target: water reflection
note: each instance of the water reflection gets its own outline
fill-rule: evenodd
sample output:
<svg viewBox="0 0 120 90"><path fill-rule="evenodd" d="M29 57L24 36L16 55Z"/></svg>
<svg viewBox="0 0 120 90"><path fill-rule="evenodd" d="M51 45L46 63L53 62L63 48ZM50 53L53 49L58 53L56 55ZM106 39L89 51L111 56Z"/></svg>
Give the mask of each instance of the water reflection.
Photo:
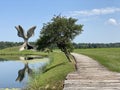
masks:
<svg viewBox="0 0 120 90"><path fill-rule="evenodd" d="M32 74L32 69L30 68L29 67L27 62L24 66L24 68L19 70L18 73L18 78L17 76L16 81L20 81L20 82L24 79L25 75L25 71L26 72L29 74L27 75Z"/></svg>
<svg viewBox="0 0 120 90"><path fill-rule="evenodd" d="M34 72L33 71L29 66L29 64L28 64L30 60L39 59L44 57L38 56L28 56L24 57L22 56L21 55L20 60L24 60L24 68L20 69L18 72L18 77L16 78L16 82L17 81L21 82L24 78L26 73L28 74L26 75L30 75Z"/></svg>
<svg viewBox="0 0 120 90"><path fill-rule="evenodd" d="M30 56L30 57L28 56L26 57L18 57L21 59L17 60L11 60L11 59L6 61L6 59L5 59L0 60L0 61L4 60L2 61L4 62L0 62L0 73L1 71L0 75L1 73L0 78L0 88L20 88L24 87L27 83L29 79L29 77L36 72L40 72L42 70L39 70L49 63L49 59L45 57L44 58L42 57L41 56L39 60L39 56L35 57L34 55L34 57Z"/></svg>

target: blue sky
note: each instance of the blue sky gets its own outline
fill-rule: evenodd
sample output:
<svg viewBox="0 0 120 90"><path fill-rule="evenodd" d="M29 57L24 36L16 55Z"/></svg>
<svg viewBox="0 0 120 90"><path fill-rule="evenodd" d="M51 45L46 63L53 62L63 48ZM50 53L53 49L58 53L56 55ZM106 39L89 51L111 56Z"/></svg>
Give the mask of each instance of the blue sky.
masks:
<svg viewBox="0 0 120 90"><path fill-rule="evenodd" d="M35 41L39 38L41 27L42 29L43 23L49 22L54 15L58 15L60 14L63 16L77 18L78 20L77 24L82 24L84 25L83 29L84 31L78 36L74 39L74 42L79 43L109 43L120 42L120 0L0 0L0 32L1 30L0 37L0 41L11 41L18 42L23 41L23 39L17 36L17 31L14 27L14 26L21 25L25 30L27 33L27 30L34 25L38 27L35 30L35 35L29 39L31 40L29 41Z"/></svg>

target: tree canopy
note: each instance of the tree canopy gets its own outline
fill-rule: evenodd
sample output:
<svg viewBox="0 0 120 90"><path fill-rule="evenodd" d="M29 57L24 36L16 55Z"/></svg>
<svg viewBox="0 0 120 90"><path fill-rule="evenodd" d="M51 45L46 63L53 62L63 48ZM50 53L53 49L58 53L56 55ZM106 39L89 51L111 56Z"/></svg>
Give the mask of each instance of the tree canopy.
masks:
<svg viewBox="0 0 120 90"><path fill-rule="evenodd" d="M56 44L59 49L65 53L66 56L67 54L67 57L70 53L71 48L72 50L72 43L71 43L74 38L81 33L83 25L79 24L76 24L77 20L78 19L73 18L69 17L71 18L67 18L60 15L56 16L54 16L51 20L51 21L43 25L42 29L41 30L39 39L37 40L38 50L39 50L43 49L47 47L51 47L51 45ZM69 60L69 57L68 58Z"/></svg>

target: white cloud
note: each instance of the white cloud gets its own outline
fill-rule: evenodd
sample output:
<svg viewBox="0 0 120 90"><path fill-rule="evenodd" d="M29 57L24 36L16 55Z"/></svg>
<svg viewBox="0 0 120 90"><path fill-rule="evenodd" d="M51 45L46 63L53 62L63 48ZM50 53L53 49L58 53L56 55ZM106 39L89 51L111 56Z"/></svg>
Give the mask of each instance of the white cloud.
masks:
<svg viewBox="0 0 120 90"><path fill-rule="evenodd" d="M69 15L72 16L87 16L100 15L111 14L116 12L120 12L120 8L109 7L111 8L107 8L95 9L89 10L75 11L71 11Z"/></svg>
<svg viewBox="0 0 120 90"><path fill-rule="evenodd" d="M109 18L106 23L112 25L119 25L119 23L116 19L112 18Z"/></svg>

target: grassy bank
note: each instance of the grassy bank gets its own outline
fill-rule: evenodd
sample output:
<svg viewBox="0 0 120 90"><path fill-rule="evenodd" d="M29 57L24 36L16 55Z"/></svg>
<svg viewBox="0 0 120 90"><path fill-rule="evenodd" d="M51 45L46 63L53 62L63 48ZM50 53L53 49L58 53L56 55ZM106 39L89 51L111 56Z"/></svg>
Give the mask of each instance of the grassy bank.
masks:
<svg viewBox="0 0 120 90"><path fill-rule="evenodd" d="M52 52L54 53L50 53L50 58L52 59L52 63L46 68L45 73L44 73L40 75L35 76L31 81L28 88L25 90L62 90L63 86L63 82L65 79L66 75L70 72L74 71L74 65L72 63L68 62L68 61L64 54L60 52Z"/></svg>
<svg viewBox="0 0 120 90"><path fill-rule="evenodd" d="M110 70L118 72L120 72L120 48L99 48L97 49L76 49L75 52L83 54L88 56L96 60L106 67Z"/></svg>
<svg viewBox="0 0 120 90"><path fill-rule="evenodd" d="M36 51L29 50L19 51L19 47L10 47L12 48L7 48L0 50L0 59L3 60L19 60L19 57L22 56L27 57L25 56L34 55L39 55L45 57L43 56L48 56L48 53Z"/></svg>
<svg viewBox="0 0 120 90"><path fill-rule="evenodd" d="M46 57L47 53L35 51L29 50L19 51L19 47L10 47L12 48L8 48L0 50L0 55L43 55L44 56L45 55Z"/></svg>

